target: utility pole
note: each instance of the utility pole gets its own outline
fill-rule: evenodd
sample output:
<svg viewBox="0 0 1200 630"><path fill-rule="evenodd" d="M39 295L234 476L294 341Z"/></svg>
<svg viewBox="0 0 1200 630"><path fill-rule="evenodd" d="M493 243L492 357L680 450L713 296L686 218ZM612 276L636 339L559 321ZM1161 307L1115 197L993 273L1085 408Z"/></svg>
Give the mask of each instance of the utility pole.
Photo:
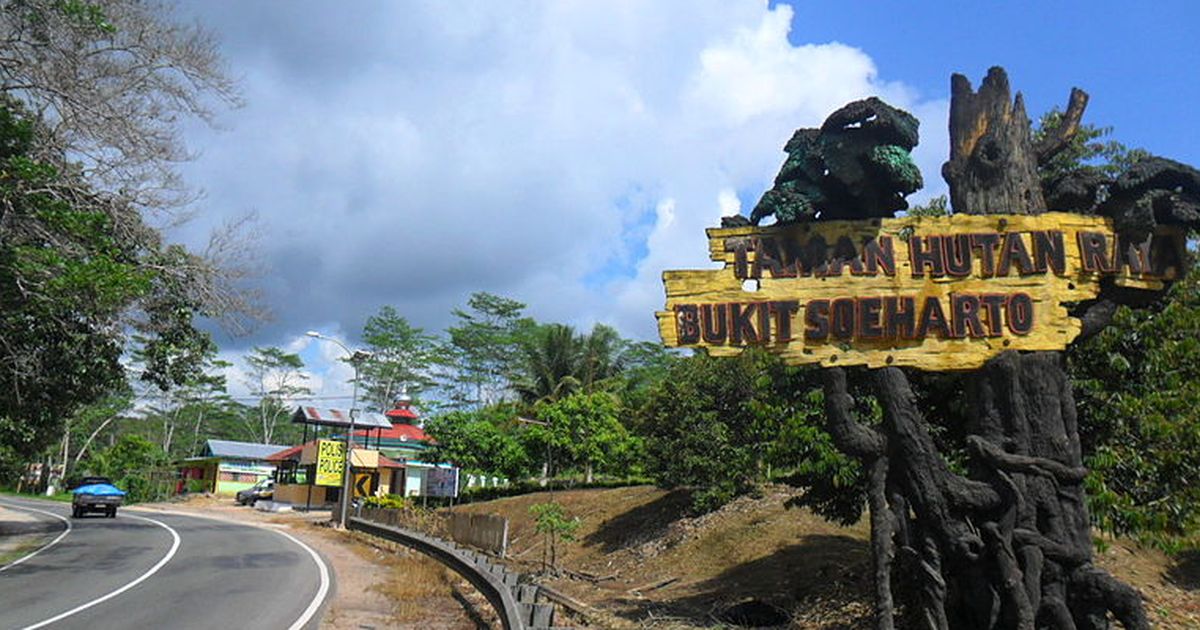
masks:
<svg viewBox="0 0 1200 630"><path fill-rule="evenodd" d="M352 491L352 439L355 428L358 383L360 378L360 368L362 363L374 355L370 351L358 350L351 351L346 345L334 338L325 336L315 331L307 331L307 336L314 338L333 342L344 350L348 356L349 362L355 370L355 376L353 382L352 402L349 414L350 421L348 431L346 435L346 445L343 472L342 494L338 526L345 529L348 515L348 508Z"/></svg>

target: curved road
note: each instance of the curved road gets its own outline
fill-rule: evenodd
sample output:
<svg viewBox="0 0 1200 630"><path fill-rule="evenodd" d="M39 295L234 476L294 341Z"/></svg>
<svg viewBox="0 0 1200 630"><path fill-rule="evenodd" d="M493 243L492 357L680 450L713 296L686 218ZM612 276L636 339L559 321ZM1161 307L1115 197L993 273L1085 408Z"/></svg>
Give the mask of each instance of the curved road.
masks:
<svg viewBox="0 0 1200 630"><path fill-rule="evenodd" d="M225 629L230 628L294 629L318 627L324 601L332 590L332 573L319 555L298 540L281 531L183 515L145 510L122 509L114 520L97 515L76 519L70 518L70 504L6 497L0 497L0 506L22 511L45 521L53 534L41 549L0 569L0 629L131 628Z"/></svg>

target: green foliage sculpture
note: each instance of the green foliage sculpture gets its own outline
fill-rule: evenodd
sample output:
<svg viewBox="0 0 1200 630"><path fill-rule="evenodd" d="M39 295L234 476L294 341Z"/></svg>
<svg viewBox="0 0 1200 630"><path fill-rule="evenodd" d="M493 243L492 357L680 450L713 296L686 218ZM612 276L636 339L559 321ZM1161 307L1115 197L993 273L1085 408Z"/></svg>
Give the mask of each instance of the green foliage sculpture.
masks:
<svg viewBox="0 0 1200 630"><path fill-rule="evenodd" d="M851 103L830 115L820 129L798 129L784 148L788 156L772 188L765 193L750 215L750 222L756 225L765 217L774 215L779 222L786 223L816 219L861 218L865 216L891 216L893 212L908 208L904 197L922 187L922 176L909 154L918 142L918 121L911 114L892 107L874 97Z"/></svg>

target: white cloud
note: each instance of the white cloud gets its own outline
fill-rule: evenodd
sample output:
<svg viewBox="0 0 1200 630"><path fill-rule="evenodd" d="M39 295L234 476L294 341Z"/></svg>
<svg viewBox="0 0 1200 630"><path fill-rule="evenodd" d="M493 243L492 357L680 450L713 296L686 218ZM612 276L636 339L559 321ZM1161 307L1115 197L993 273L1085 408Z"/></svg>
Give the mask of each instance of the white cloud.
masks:
<svg viewBox="0 0 1200 630"><path fill-rule="evenodd" d="M735 215L741 213L741 203L733 189L729 188L724 188L719 191L717 199L717 205L719 209L719 214L718 219L722 217Z"/></svg>
<svg viewBox="0 0 1200 630"><path fill-rule="evenodd" d="M876 66L863 51L838 43L793 46L787 40L792 18L792 8L783 5L764 13L758 25L737 26L732 35L700 52L700 70L694 77L688 96L690 101L707 113L723 116L730 125L740 125L757 116L776 114L817 113L826 112L860 96L876 77Z"/></svg>
<svg viewBox="0 0 1200 630"><path fill-rule="evenodd" d="M709 266L704 230L769 186L783 158L781 147L795 127L818 125L834 108L872 93L923 118L924 140L915 155L932 193L944 189L937 171L945 157L945 101L925 101L901 83L881 80L867 51L826 41L796 46L787 40L793 14L787 5L770 9L762 1L699 0L687 3L448 3L379 5L372 11L350 12L320 4L280 11L279 6L213 2L194 6L223 35L231 64L244 78L248 107L227 117L228 134L191 134L204 156L188 172L209 194L205 225L251 208L261 214L266 232L267 288L278 318L255 342L285 344L324 321L350 344L366 318L387 303L427 330L440 331L471 292L485 290L523 300L536 317L587 326L596 320L616 324L627 336L654 338L654 311L663 306L662 269ZM312 359L313 387L324 395L342 394L347 374L326 343Z"/></svg>

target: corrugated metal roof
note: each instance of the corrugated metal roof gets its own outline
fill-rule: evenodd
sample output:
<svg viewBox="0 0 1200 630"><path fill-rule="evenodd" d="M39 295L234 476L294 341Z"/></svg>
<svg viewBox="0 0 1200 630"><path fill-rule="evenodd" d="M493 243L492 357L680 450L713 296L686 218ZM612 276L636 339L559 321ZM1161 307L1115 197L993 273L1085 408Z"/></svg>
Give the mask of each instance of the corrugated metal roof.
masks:
<svg viewBox="0 0 1200 630"><path fill-rule="evenodd" d="M294 423L342 427L349 427L350 421L348 412L338 409L324 409L308 406L299 406L290 419ZM355 427L391 429L392 424L384 415L370 412L358 412L355 416Z"/></svg>
<svg viewBox="0 0 1200 630"><path fill-rule="evenodd" d="M226 458L239 459L264 460L269 456L287 447L285 446L268 444L209 439L206 443L205 451L209 456Z"/></svg>
<svg viewBox="0 0 1200 630"><path fill-rule="evenodd" d="M288 460L299 460L302 452L305 447L309 445L315 444L319 441L315 439L305 444L294 446L272 454L268 459L273 462L278 463ZM404 463L387 457L380 453L380 457L379 468L405 468ZM354 449L371 450L377 449L369 449L364 445L360 445L356 439Z"/></svg>

